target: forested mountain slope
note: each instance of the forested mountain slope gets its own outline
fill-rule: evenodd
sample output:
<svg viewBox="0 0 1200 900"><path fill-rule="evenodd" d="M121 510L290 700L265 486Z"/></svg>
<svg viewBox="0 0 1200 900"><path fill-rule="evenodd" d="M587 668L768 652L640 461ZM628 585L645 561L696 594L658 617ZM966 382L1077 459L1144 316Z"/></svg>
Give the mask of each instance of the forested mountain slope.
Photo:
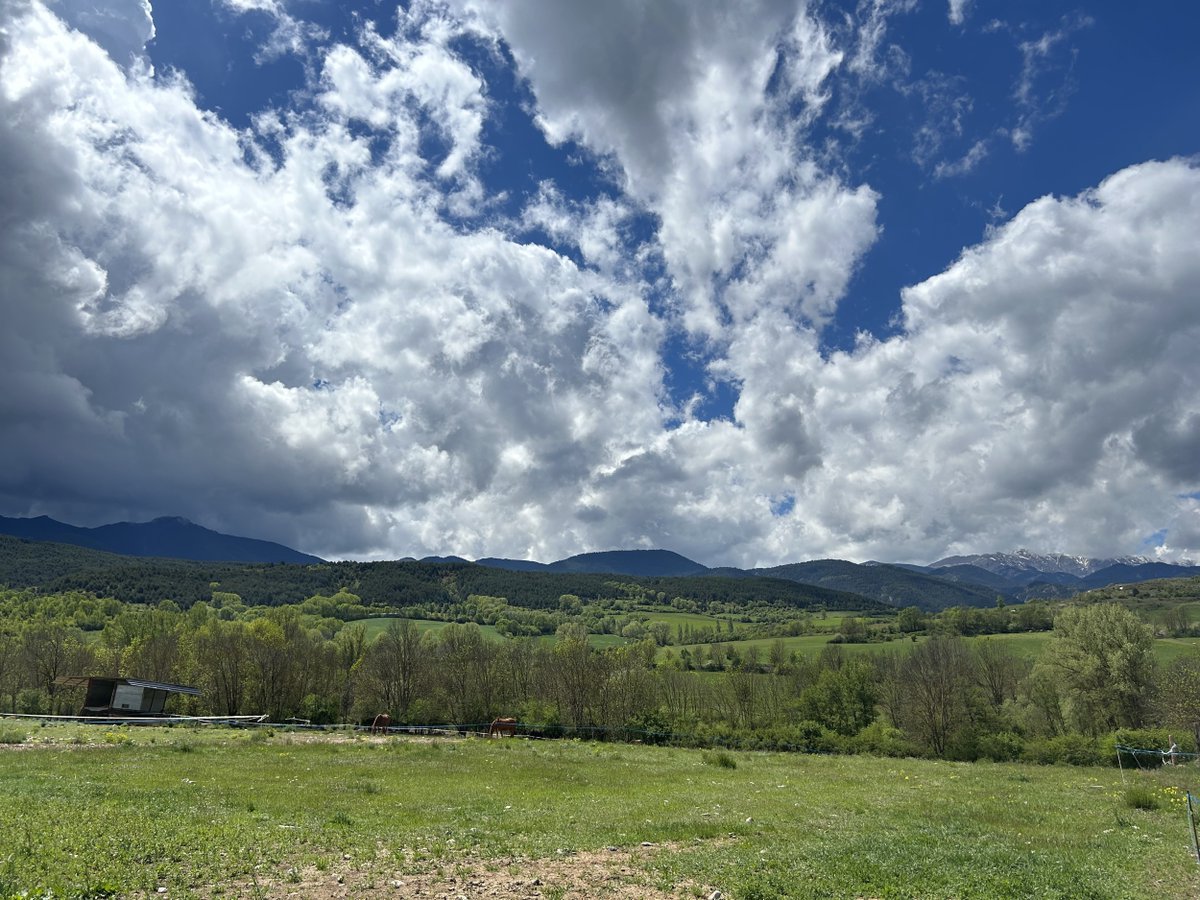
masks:
<svg viewBox="0 0 1200 900"><path fill-rule="evenodd" d="M316 595L330 596L341 590L357 596L365 606L393 609L460 602L473 595L507 598L511 605L535 609L557 608L565 594L584 601L638 596L669 602L677 597L703 604L718 602L734 607L753 603L801 609L820 606L833 610L884 610L885 604L851 593L771 578L669 577L636 578L629 576L543 572L517 572L458 562L397 561L389 562L323 562L315 565L210 563L126 557L44 542L33 542L0 536L0 584L16 587L37 587L49 591L83 590L132 602L156 603L169 598L183 607L211 598L214 591L237 595L247 604L279 605L297 603Z"/></svg>

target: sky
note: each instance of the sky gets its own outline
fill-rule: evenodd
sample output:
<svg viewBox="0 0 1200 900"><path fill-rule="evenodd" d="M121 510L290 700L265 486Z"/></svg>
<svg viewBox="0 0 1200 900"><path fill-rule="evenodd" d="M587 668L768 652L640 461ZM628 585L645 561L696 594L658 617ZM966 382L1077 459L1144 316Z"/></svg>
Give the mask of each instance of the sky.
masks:
<svg viewBox="0 0 1200 900"><path fill-rule="evenodd" d="M551 560L595 550L665 547L710 565L761 566L823 557L927 563L950 554L1029 549L1108 557L1200 558L1200 65L1200 6L1175 2L1020 0L609 0L355 0L3 0L0 28L0 515L53 517L83 526L177 514L217 530L279 541L328 558L388 559L439 553Z"/></svg>

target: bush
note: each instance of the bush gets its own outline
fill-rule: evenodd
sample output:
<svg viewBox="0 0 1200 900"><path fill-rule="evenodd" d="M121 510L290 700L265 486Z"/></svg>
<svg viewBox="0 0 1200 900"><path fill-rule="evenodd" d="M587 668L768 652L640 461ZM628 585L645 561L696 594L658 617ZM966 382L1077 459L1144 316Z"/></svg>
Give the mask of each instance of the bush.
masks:
<svg viewBox="0 0 1200 900"><path fill-rule="evenodd" d="M1078 734L1068 734L1052 738L1031 741L1026 744L1022 754L1023 761L1044 764L1098 765L1104 762L1097 740L1087 736Z"/></svg>
<svg viewBox="0 0 1200 900"><path fill-rule="evenodd" d="M27 688L20 691L17 698L15 712L31 715L42 715L50 712L48 700L44 692L34 689Z"/></svg>
<svg viewBox="0 0 1200 900"><path fill-rule="evenodd" d="M1121 729L1102 739L1103 753L1113 765L1118 765L1117 746L1127 747L1127 749L1150 751L1136 754L1122 751L1119 765L1144 768L1161 766L1166 760L1164 752L1171 746L1171 733L1161 727L1147 729ZM1179 748L1181 752L1191 752L1193 742L1190 735L1181 735L1179 739Z"/></svg>
<svg viewBox="0 0 1200 900"><path fill-rule="evenodd" d="M849 752L892 757L913 757L921 755L918 750L904 735L902 731L878 720L864 728L846 744Z"/></svg>
<svg viewBox="0 0 1200 900"><path fill-rule="evenodd" d="M23 744L28 738L27 732L23 729L10 726L0 727L0 744L11 745Z"/></svg>
<svg viewBox="0 0 1200 900"><path fill-rule="evenodd" d="M715 751L710 753L703 753L701 759L704 764L721 768L732 769L737 769L737 763L734 757L729 753L725 751Z"/></svg>
<svg viewBox="0 0 1200 900"><path fill-rule="evenodd" d="M977 742L978 758L998 762L1018 761L1022 756L1025 745L1024 739L1013 731L993 733L981 735Z"/></svg>
<svg viewBox="0 0 1200 900"><path fill-rule="evenodd" d="M640 740L648 744L657 744L664 743L670 738L671 725L660 712L643 712L632 718L627 722L625 728L629 733L632 739Z"/></svg>

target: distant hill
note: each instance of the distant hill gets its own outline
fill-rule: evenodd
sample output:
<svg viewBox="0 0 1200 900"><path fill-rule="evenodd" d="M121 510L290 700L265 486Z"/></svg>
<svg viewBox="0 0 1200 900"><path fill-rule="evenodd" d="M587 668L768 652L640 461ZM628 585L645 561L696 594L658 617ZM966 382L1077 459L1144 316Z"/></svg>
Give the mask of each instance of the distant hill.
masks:
<svg viewBox="0 0 1200 900"><path fill-rule="evenodd" d="M679 577L701 575L714 571L673 551L657 549L647 550L638 549L584 553L548 564L534 561L484 557L476 562L480 565L513 571L624 575L638 577ZM728 575L741 570L721 570L721 574Z"/></svg>
<svg viewBox="0 0 1200 900"><path fill-rule="evenodd" d="M78 527L43 516L32 518L12 518L0 516L0 533L23 539L73 545L128 556L167 558L199 561L321 563L321 559L272 542L223 534L178 517L165 517L142 523L121 522L92 528Z"/></svg>
<svg viewBox="0 0 1200 900"><path fill-rule="evenodd" d="M654 549L650 550L627 550L587 553L574 556L548 565L549 571L562 572L608 574L618 574L642 577L679 577L705 574L710 570L705 566L669 550Z"/></svg>
<svg viewBox="0 0 1200 900"><path fill-rule="evenodd" d="M547 571L551 568L544 563L534 561L487 557L476 560L476 564L491 568L502 569L510 571L527 572Z"/></svg>
<svg viewBox="0 0 1200 900"><path fill-rule="evenodd" d="M863 596L784 580L758 577L665 576L643 577L623 575L557 572L516 572L469 563L440 561L342 562L302 564L210 562L123 556L74 546L0 536L0 584L15 588L36 587L49 592L81 590L130 602L155 603L168 598L184 607L212 597L213 590L240 595L248 604L279 605L297 603L315 595L331 596L344 589L354 594L367 606L393 611L419 606L445 611L473 595L506 598L510 606L559 610L562 595L573 595L584 601L626 600L632 596L682 598L703 606L718 602L730 610L751 605L803 609L821 606L831 610L884 611L884 605Z"/></svg>
<svg viewBox="0 0 1200 900"><path fill-rule="evenodd" d="M963 564L932 569L928 567L920 567L920 571L924 574L930 575L946 581L986 587L998 592L1007 593L1014 588L1013 581L977 566Z"/></svg>
<svg viewBox="0 0 1200 900"><path fill-rule="evenodd" d="M1119 584L1129 584L1161 579L1193 578L1200 575L1200 567L1175 565L1155 562L1136 565L1116 564L1097 571L1082 579L1082 587L1087 588L1096 588Z"/></svg>
<svg viewBox="0 0 1200 900"><path fill-rule="evenodd" d="M1090 590L1079 595L1080 599L1090 602L1119 602L1144 614L1185 604L1200 604L1200 575L1191 577L1151 580L1129 584L1116 584Z"/></svg>
<svg viewBox="0 0 1200 900"><path fill-rule="evenodd" d="M481 565L515 571L560 572L610 574L638 577L659 577L702 576L732 579L772 578L838 591L853 593L892 606L915 605L927 610L936 610L956 605L989 606L994 604L997 594L996 587L958 583L961 579L943 579L919 567L904 567L878 563L858 564L841 560L823 560L746 570L729 567L710 568L669 550L631 550L582 554L548 564L530 561L487 558L477 561ZM984 570L979 570L986 579L997 578Z"/></svg>
<svg viewBox="0 0 1200 900"><path fill-rule="evenodd" d="M997 594L994 589L976 585L952 582L905 567L878 563L858 564L842 560L818 560L808 562L751 570L751 574L795 581L801 583L857 593L896 607L917 606L926 611L935 611L954 606L987 607L995 604Z"/></svg>

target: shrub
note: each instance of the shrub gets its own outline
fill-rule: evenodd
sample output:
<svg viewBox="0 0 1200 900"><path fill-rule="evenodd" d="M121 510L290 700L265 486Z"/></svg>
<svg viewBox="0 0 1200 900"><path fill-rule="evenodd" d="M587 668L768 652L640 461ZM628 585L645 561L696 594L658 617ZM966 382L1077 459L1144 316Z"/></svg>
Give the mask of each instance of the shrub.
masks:
<svg viewBox="0 0 1200 900"><path fill-rule="evenodd" d="M1096 740L1087 736L1078 734L1069 734L1051 738L1031 741L1026 744L1022 754L1022 760L1029 762L1044 764L1097 765L1104 761Z"/></svg>
<svg viewBox="0 0 1200 900"><path fill-rule="evenodd" d="M1157 810L1160 806L1160 800L1154 789L1146 785L1136 784L1128 786L1124 795L1124 804L1132 809Z"/></svg>
<svg viewBox="0 0 1200 900"><path fill-rule="evenodd" d="M1121 729L1102 739L1102 752L1111 764L1118 765L1117 747L1121 746L1136 750L1152 751L1137 754L1121 751L1120 765L1144 768L1161 766L1166 760L1164 752L1171 746L1171 733L1161 727L1150 729ZM1179 748L1181 752L1189 752L1193 743L1190 735L1179 735Z"/></svg>
<svg viewBox="0 0 1200 900"><path fill-rule="evenodd" d="M0 744L15 745L24 743L28 738L28 733L17 727L5 727L0 727Z"/></svg>
<svg viewBox="0 0 1200 900"><path fill-rule="evenodd" d="M847 749L851 752L890 757L908 757L920 755L918 750L904 735L902 731L878 720L864 728L852 739L848 742Z"/></svg>
<svg viewBox="0 0 1200 900"><path fill-rule="evenodd" d="M704 764L720 768L733 769L737 769L737 763L734 757L729 753L725 751L703 752L701 759Z"/></svg>
<svg viewBox="0 0 1200 900"><path fill-rule="evenodd" d="M49 713L50 711L46 696L42 691L27 688L19 692L14 712L30 715L40 715Z"/></svg>
<svg viewBox="0 0 1200 900"><path fill-rule="evenodd" d="M132 737L128 732L116 730L105 731L102 735L102 739L104 743L114 745L122 745L132 743Z"/></svg>
<svg viewBox="0 0 1200 900"><path fill-rule="evenodd" d="M1023 738L1014 732L1008 732L991 733L982 735L978 738L977 745L979 758L1000 762L1015 761L1020 759L1024 750L1025 742Z"/></svg>

